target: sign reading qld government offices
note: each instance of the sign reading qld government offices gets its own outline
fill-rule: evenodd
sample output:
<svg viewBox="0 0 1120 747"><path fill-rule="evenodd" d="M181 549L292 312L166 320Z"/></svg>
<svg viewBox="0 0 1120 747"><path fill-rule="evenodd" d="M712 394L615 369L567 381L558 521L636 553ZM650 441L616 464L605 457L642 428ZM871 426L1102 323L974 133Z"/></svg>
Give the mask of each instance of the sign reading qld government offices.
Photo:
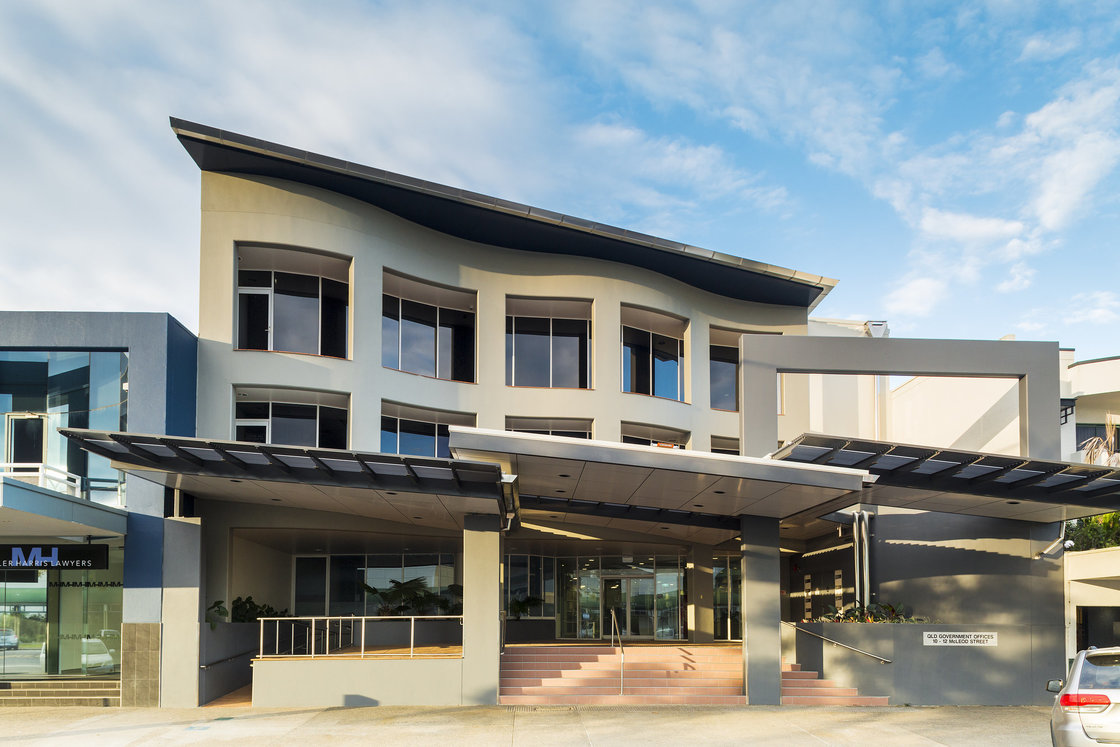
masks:
<svg viewBox="0 0 1120 747"><path fill-rule="evenodd" d="M923 646L998 646L998 633L994 632L938 632L924 631L923 636Z"/></svg>
<svg viewBox="0 0 1120 747"><path fill-rule="evenodd" d="M108 545L84 545L80 544L66 545L43 544L45 545L0 545L0 570L19 569L78 570L103 570L108 568Z"/></svg>

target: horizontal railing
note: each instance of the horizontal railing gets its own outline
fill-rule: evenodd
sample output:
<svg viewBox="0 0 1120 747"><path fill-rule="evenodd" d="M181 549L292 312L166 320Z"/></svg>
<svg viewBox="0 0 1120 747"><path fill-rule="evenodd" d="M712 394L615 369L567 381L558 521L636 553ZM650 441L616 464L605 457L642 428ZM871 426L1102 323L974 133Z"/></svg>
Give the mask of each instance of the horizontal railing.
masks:
<svg viewBox="0 0 1120 747"><path fill-rule="evenodd" d="M74 497L101 503L120 503L122 481L114 478L101 478L83 477L43 463L21 463L8 462L0 464L0 477L5 477Z"/></svg>
<svg viewBox="0 0 1120 747"><path fill-rule="evenodd" d="M83 497L82 478L66 471L41 463L10 463L0 463L0 477L6 477L64 494L79 498Z"/></svg>
<svg viewBox="0 0 1120 747"><path fill-rule="evenodd" d="M442 647L462 647L462 615L417 615L413 616L323 616L259 618L259 658L400 657L416 658L448 656L447 650L437 650ZM417 651L417 645L438 649ZM449 621L441 627L437 621ZM422 635L418 641L418 626Z"/></svg>
<svg viewBox="0 0 1120 747"><path fill-rule="evenodd" d="M782 624L793 628L798 632L803 633L835 645L877 660L883 664L889 664L893 661L877 655L836 640L827 637L809 630L799 627L795 624L790 622L782 621Z"/></svg>

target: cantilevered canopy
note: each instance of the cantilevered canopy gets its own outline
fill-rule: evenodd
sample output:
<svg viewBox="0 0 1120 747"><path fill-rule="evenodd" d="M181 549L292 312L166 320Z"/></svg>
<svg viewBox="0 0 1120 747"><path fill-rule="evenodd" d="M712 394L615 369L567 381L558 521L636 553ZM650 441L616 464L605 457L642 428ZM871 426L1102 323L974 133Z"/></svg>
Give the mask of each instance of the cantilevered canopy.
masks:
<svg viewBox="0 0 1120 747"><path fill-rule="evenodd" d="M278 178L309 185L361 200L413 222L456 237L504 248L604 259L644 268L672 277L706 291L741 300L814 308L835 285L835 280L732 256L370 167L174 118L170 125L201 170Z"/></svg>
<svg viewBox="0 0 1120 747"><path fill-rule="evenodd" d="M465 514L494 515L503 519L514 512L513 480L504 480L498 465L463 461L203 439L61 428L60 432L89 451L111 459L117 469L204 498L340 512L426 526L461 526Z"/></svg>
<svg viewBox="0 0 1120 747"><path fill-rule="evenodd" d="M794 463L838 466L867 470L878 478L874 485L865 489L859 498L861 503L1041 522L1054 522L1120 510L1120 469L974 452L805 433L774 454L773 459Z"/></svg>
<svg viewBox="0 0 1120 747"><path fill-rule="evenodd" d="M0 477L0 538L25 537L120 537L126 534L127 512L63 494L21 480L17 477Z"/></svg>
<svg viewBox="0 0 1120 747"><path fill-rule="evenodd" d="M517 473L522 523L531 522L558 530L578 526L598 526L627 531L655 532L661 537L716 544L739 534L739 516L746 514L778 518L794 515L848 496L846 504L859 502L854 497L872 478L867 472L839 467L791 464L771 460L598 441L452 426L449 433L452 452L461 458L496 461L508 472Z"/></svg>

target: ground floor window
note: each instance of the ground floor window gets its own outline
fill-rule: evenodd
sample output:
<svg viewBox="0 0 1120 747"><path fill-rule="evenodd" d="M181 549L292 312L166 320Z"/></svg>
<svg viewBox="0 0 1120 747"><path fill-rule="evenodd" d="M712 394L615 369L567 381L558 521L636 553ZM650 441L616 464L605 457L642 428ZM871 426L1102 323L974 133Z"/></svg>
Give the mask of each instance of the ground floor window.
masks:
<svg viewBox="0 0 1120 747"><path fill-rule="evenodd" d="M369 616L461 614L462 588L457 582L456 555L448 553L388 553L360 555L298 556L294 560L293 608L295 616Z"/></svg>
<svg viewBox="0 0 1120 747"><path fill-rule="evenodd" d="M0 572L0 678L30 678L46 676L120 676L123 584L123 548L108 548L107 568L84 570L24 569Z"/></svg>
<svg viewBox="0 0 1120 747"><path fill-rule="evenodd" d="M716 640L738 640L742 639L741 602L741 586L742 580L740 560L738 556L716 556L713 561L713 596L714 636Z"/></svg>

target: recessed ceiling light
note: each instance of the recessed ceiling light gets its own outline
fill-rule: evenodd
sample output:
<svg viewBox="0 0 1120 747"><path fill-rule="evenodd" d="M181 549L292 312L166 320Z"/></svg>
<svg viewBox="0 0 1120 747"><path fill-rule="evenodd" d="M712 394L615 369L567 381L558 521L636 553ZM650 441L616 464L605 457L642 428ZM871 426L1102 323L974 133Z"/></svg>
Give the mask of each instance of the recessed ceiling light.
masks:
<svg viewBox="0 0 1120 747"><path fill-rule="evenodd" d="M1019 505L1020 503L1020 501L1019 501L1010 500L1006 502L1010 505Z"/></svg>
<svg viewBox="0 0 1120 747"><path fill-rule="evenodd" d="M243 480L235 479L231 479L230 482L233 483L241 483L242 481Z"/></svg>
<svg viewBox="0 0 1120 747"><path fill-rule="evenodd" d="M697 504L699 503L693 505L696 508L702 508L705 506L702 504Z"/></svg>
<svg viewBox="0 0 1120 747"><path fill-rule="evenodd" d="M412 518L415 520L421 520L424 518L421 516L413 516Z"/></svg>
<svg viewBox="0 0 1120 747"><path fill-rule="evenodd" d="M562 473L558 475L558 477L563 478L569 478L572 476L571 475L566 473Z"/></svg>
<svg viewBox="0 0 1120 747"><path fill-rule="evenodd" d="M670 527L660 527L661 530L665 531L669 531L670 529Z"/></svg>
<svg viewBox="0 0 1120 747"><path fill-rule="evenodd" d="M725 491L721 490L716 490L715 489L714 494L721 495L725 494Z"/></svg>
<svg viewBox="0 0 1120 747"><path fill-rule="evenodd" d="M387 490L386 495L393 496L397 495L397 493L396 492L388 491Z"/></svg>
<svg viewBox="0 0 1120 747"><path fill-rule="evenodd" d="M556 489L555 492L561 494L566 493L566 490L564 489Z"/></svg>
<svg viewBox="0 0 1120 747"><path fill-rule="evenodd" d="M274 502L281 502L281 499L279 498L272 498L271 500Z"/></svg>

